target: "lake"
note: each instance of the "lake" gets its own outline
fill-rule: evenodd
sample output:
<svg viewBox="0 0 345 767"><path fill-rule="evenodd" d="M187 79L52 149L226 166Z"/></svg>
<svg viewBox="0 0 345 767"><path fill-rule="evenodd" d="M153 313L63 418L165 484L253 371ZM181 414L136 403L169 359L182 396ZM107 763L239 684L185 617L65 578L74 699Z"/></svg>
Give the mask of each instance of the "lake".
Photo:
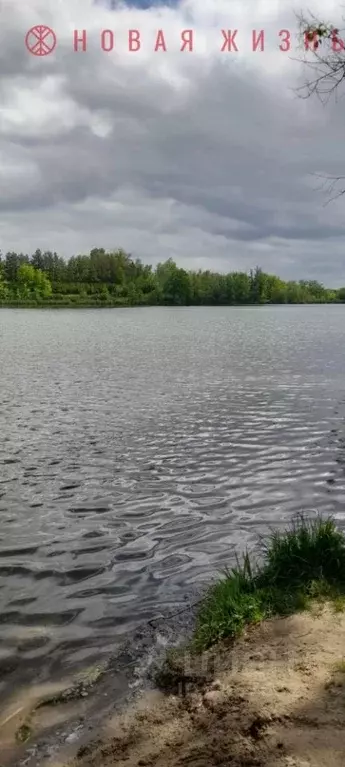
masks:
<svg viewBox="0 0 345 767"><path fill-rule="evenodd" d="M258 535L267 533L270 526L282 527L297 513L332 513L343 527L345 514L345 306L315 306L111 309L91 310L32 310L2 309L0 315L0 694L7 695L15 677L26 683L48 679L66 669L108 655L122 638L156 615L183 603L192 588L209 580L239 552L257 545Z"/></svg>

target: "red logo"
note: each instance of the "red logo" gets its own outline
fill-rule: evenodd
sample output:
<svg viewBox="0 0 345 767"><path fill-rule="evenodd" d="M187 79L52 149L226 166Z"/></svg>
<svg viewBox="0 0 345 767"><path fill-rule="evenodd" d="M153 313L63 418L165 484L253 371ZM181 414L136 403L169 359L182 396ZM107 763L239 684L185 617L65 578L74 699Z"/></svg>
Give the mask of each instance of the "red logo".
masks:
<svg viewBox="0 0 345 767"><path fill-rule="evenodd" d="M42 25L38 25L31 28L28 32L25 38L25 44L30 53L36 56L46 56L53 52L56 46L57 40L54 31L49 27Z"/></svg>

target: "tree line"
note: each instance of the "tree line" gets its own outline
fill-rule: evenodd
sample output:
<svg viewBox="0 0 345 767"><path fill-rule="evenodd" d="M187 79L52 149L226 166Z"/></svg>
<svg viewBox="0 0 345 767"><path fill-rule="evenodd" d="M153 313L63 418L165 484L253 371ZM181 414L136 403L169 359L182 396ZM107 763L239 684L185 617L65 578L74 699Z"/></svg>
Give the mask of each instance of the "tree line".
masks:
<svg viewBox="0 0 345 767"><path fill-rule="evenodd" d="M33 255L11 252L0 254L0 306L43 305L63 306L76 305L84 306L197 305L295 304L302 303L330 303L345 302L345 287L331 290L315 280L285 281L274 275L265 273L259 266L248 272L239 271L222 274L210 270L188 271L180 267L171 259L154 267L146 265L121 249L110 251L95 247L88 255L78 255L65 260L55 252L36 250Z"/></svg>

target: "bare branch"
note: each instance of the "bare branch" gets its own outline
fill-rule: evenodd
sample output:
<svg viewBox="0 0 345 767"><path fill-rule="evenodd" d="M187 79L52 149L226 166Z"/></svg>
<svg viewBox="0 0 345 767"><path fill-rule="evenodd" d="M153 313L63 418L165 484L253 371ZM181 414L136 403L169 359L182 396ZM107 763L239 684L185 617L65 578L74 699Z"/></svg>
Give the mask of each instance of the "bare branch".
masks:
<svg viewBox="0 0 345 767"><path fill-rule="evenodd" d="M325 106L333 95L336 100L345 96L345 88L343 94L339 94L339 89L345 78L345 45L343 41L345 36L345 30L341 30L330 23L321 22L308 10L308 18L302 13L297 16L299 32L299 41L304 54L300 60L312 74L303 85L294 91L299 98L307 99L315 95ZM330 197L325 205L345 195L345 176L323 176L319 174L312 174L323 180L325 185L328 181L327 193ZM340 189L336 190L338 184L342 185Z"/></svg>
<svg viewBox="0 0 345 767"><path fill-rule="evenodd" d="M305 66L313 71L313 79L307 79L305 84L295 91L302 98L308 98L314 94L325 104L333 94L337 98L339 85L345 78L345 48L340 30L329 23L323 23L316 19L314 15L309 12L309 20L303 14L297 15L299 31L298 35L301 48L303 52L302 61ZM345 37L345 30L343 31Z"/></svg>
<svg viewBox="0 0 345 767"><path fill-rule="evenodd" d="M316 173L312 174L315 178L322 179L323 183L319 189L319 191L326 191L328 195L332 195L324 204L324 207L328 205L331 202L344 195L345 193L345 188L342 188L333 195L333 193L335 190L338 183L344 183L345 179L345 176L338 176L336 177L328 176L321 174ZM328 186L326 185L328 181Z"/></svg>

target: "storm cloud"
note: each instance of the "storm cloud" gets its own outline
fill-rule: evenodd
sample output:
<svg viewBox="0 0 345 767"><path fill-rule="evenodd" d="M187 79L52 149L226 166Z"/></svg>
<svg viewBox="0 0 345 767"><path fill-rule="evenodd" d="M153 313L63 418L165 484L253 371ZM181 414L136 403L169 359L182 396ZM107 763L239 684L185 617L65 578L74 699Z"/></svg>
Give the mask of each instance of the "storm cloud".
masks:
<svg viewBox="0 0 345 767"><path fill-rule="evenodd" d="M345 174L343 152L344 101L324 106L317 101L297 98L296 90L307 75L298 48L295 8L288 2L283 12L275 0L237 0L230 5L226 0L194 0L144 8L86 0L26 0L1 0L2 40L0 52L0 239L2 251L15 250L55 249L65 257L101 246L108 248L122 247L152 265L171 256L185 268L221 270L246 270L257 265L286 279L318 279L330 286L345 285L344 237L345 233L345 198L324 206L327 196L314 174ZM56 31L57 45L51 56L33 56L25 46L25 33L36 24L46 24ZM237 29L238 52L221 52L223 29ZM183 29L194 29L194 51L180 51L180 36ZM100 48L101 31L107 29L114 31L115 49L107 53ZM73 51L73 29L86 30L87 50ZM141 30L141 51L128 52L129 29ZM252 30L265 30L265 51L252 51ZM290 29L292 45L290 52L279 51L279 30ZM153 51L158 29L163 30L168 51ZM339 23L339 7L331 0L327 15ZM322 2L314 2L309 10L322 14Z"/></svg>

